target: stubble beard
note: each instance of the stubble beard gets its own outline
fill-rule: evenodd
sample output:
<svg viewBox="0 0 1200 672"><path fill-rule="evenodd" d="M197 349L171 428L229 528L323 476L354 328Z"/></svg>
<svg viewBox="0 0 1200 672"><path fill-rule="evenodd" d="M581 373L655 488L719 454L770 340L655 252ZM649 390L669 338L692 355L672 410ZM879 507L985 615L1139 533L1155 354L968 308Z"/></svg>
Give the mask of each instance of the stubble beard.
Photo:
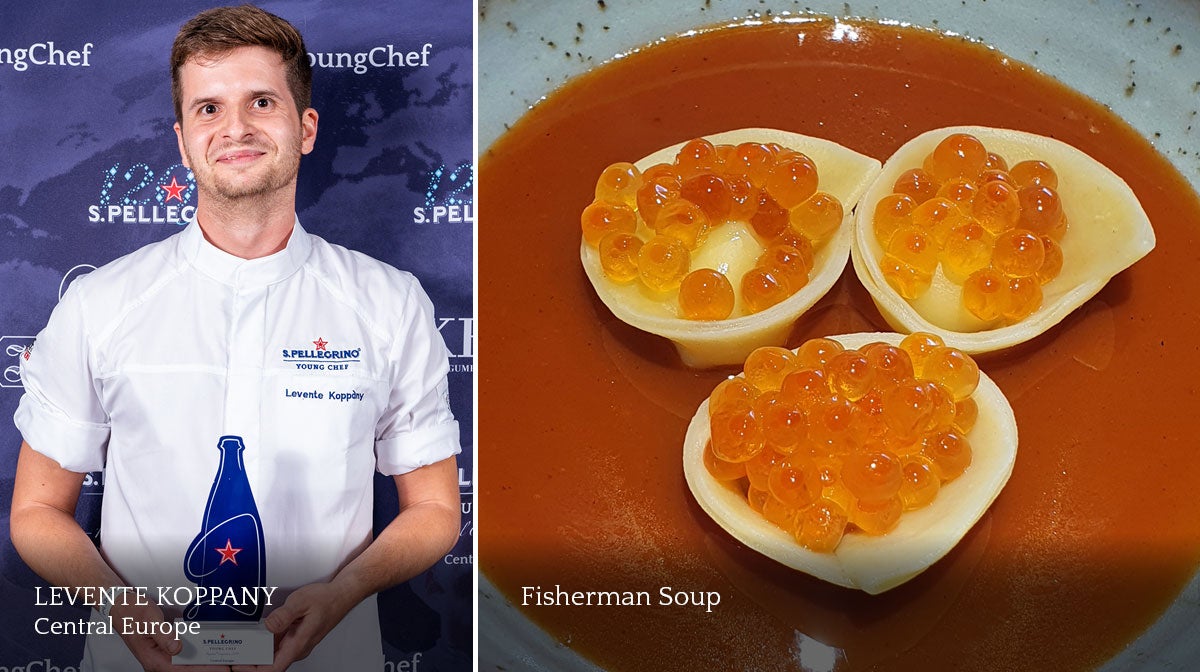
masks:
<svg viewBox="0 0 1200 672"><path fill-rule="evenodd" d="M220 176L206 164L197 164L189 150L188 154L189 162L192 166L205 165L205 169L201 171L192 170L199 192L211 198L231 205L241 201L257 199L294 184L297 177L301 154L301 141L297 137L288 152L282 152L277 155L281 162L268 166L267 172L259 178L251 181L235 181L226 179Z"/></svg>

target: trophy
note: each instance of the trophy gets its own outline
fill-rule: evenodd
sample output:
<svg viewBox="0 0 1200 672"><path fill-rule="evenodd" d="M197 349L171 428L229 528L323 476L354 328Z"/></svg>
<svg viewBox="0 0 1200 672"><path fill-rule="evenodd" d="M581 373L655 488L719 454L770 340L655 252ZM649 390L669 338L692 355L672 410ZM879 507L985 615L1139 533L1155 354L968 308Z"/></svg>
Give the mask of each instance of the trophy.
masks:
<svg viewBox="0 0 1200 672"><path fill-rule="evenodd" d="M273 659L274 637L261 621L263 606L257 598L265 584L265 546L262 526L242 458L245 446L240 436L219 437L220 463L209 494L200 531L190 545L184 558L185 576L197 585L196 599L185 608L183 620L199 624L181 637L184 649L171 660L175 665L232 664L258 665L271 663Z"/></svg>

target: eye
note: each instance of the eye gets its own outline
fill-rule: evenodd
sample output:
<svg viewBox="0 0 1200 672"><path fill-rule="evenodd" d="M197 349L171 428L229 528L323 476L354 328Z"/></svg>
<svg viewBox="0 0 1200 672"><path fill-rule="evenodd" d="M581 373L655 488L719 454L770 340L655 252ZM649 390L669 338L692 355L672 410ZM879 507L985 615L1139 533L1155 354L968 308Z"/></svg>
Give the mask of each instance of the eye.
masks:
<svg viewBox="0 0 1200 672"><path fill-rule="evenodd" d="M272 104L271 100L267 98L259 98L254 101L254 105L256 108L263 109L269 108Z"/></svg>
<svg viewBox="0 0 1200 672"><path fill-rule="evenodd" d="M202 106L200 110L202 115L211 115L216 113L218 109L215 104L210 103Z"/></svg>

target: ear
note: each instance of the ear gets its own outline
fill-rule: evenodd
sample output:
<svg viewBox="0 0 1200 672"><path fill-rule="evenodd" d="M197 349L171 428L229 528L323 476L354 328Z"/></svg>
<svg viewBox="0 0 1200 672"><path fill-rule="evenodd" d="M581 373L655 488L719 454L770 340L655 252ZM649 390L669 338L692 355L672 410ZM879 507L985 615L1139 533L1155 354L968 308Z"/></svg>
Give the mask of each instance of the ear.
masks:
<svg viewBox="0 0 1200 672"><path fill-rule="evenodd" d="M313 150L317 133L318 123L318 114L316 110L312 108L307 108L301 115L302 139L301 150L303 154L308 154Z"/></svg>
<svg viewBox="0 0 1200 672"><path fill-rule="evenodd" d="M181 158L182 165L190 170L191 168L183 138L180 123L176 122L173 127L177 138L177 143Z"/></svg>

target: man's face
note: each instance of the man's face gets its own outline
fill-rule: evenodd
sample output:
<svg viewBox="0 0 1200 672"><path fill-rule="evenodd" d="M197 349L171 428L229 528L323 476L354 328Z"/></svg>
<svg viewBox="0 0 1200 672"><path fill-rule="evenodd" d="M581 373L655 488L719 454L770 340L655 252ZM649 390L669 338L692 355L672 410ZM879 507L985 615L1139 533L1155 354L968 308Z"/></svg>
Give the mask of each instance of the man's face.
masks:
<svg viewBox="0 0 1200 672"><path fill-rule="evenodd" d="M236 48L215 58L188 59L180 70L182 116L175 128L184 165L193 171L201 195L229 201L263 196L284 188L294 188L301 155L312 151L317 129L317 113L311 109L298 113L286 82L285 67L280 56L269 48L253 46Z"/></svg>

